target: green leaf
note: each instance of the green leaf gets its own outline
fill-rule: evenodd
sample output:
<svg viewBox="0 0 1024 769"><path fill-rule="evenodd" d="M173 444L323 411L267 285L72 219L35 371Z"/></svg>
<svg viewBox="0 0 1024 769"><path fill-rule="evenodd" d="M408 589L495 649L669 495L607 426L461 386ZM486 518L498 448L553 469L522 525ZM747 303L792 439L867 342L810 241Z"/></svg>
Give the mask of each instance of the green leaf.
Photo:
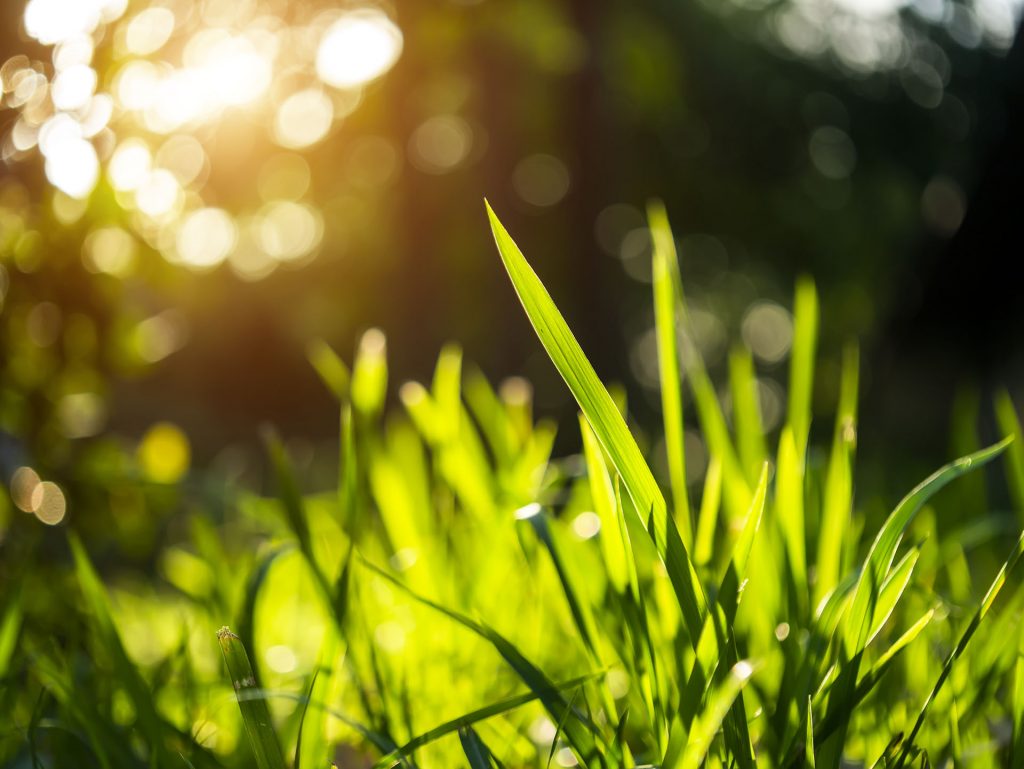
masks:
<svg viewBox="0 0 1024 769"><path fill-rule="evenodd" d="M716 690L710 698L704 710L698 717L690 730L687 744L677 765L681 769L699 769L710 749L712 742L727 714L754 672L754 668L748 661L741 661L734 665L726 679ZM664 763L662 769L674 769L674 764Z"/></svg>
<svg viewBox="0 0 1024 769"><path fill-rule="evenodd" d="M348 368L334 350L324 341L324 340L318 339L311 342L307 348L307 357L325 384L339 400L345 400L348 396L350 386L351 376Z"/></svg>
<svg viewBox="0 0 1024 769"><path fill-rule="evenodd" d="M788 408L788 424L792 432L798 456L802 457L806 452L811 416L811 403L813 391L814 363L818 324L818 297L813 281L803 276L797 283L794 305L794 335L790 363L789 399Z"/></svg>
<svg viewBox="0 0 1024 769"><path fill-rule="evenodd" d="M503 699L445 722L415 737L375 762L372 769L389 769L417 750L441 738L478 722L503 714L541 698L542 692L530 691ZM573 690L593 679L594 674L551 685L551 690L543 694L562 693Z"/></svg>
<svg viewBox="0 0 1024 769"><path fill-rule="evenodd" d="M1006 468L1012 499L1020 521L1024 521L1024 434L1014 405L1007 391L1002 391L996 397L996 415L999 426L1003 434L1014 439L1006 454Z"/></svg>
<svg viewBox="0 0 1024 769"><path fill-rule="evenodd" d="M677 311L680 301L678 262L674 239L663 204L659 200L648 204L648 217L653 243L653 294L663 421L670 482L675 509L675 515L683 541L688 546L692 546L693 536L686 481L683 422L682 386L679 352Z"/></svg>
<svg viewBox="0 0 1024 769"><path fill-rule="evenodd" d="M526 313L549 356L571 391L597 437L619 474L637 510L648 516L645 525L662 559L680 605L691 639L695 642L707 611L707 598L673 519L668 513L665 501L644 458L607 390L602 384L545 288L488 204L487 209L498 250Z"/></svg>
<svg viewBox="0 0 1024 769"><path fill-rule="evenodd" d="M864 648L874 614L873 610L877 603L879 589L887 578L894 556L906 529L920 508L936 493L953 480L993 460L1008 447L1012 439L1008 438L992 446L956 460L946 465L927 478L906 496L889 516L873 543L861 571L852 603L846 616L845 643L849 658Z"/></svg>
<svg viewBox="0 0 1024 769"><path fill-rule="evenodd" d="M239 638L225 626L217 634L218 639L232 685L235 691L247 736L259 769L285 769L286 766L265 698L261 696L247 696L259 691L246 651Z"/></svg>

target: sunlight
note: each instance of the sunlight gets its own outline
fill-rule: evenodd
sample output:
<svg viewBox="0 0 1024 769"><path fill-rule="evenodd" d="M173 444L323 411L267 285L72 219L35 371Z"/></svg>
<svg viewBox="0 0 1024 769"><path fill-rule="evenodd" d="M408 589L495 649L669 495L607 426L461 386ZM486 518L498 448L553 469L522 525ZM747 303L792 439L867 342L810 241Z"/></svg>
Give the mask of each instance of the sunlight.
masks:
<svg viewBox="0 0 1024 769"><path fill-rule="evenodd" d="M330 129L334 116L333 103L320 89L307 89L290 95L278 108L274 124L276 141L283 147L295 149L312 145L324 138Z"/></svg>
<svg viewBox="0 0 1024 769"><path fill-rule="evenodd" d="M91 34L101 23L113 21L122 15L127 5L127 0L30 0L25 9L24 18L25 28L29 35L45 45L50 45L62 42L84 34Z"/></svg>
<svg viewBox="0 0 1024 769"><path fill-rule="evenodd" d="M204 208L188 214L184 219L176 237L177 255L187 266L203 269L212 268L225 260L233 249L237 240L237 231L233 220L227 212L218 208Z"/></svg>
<svg viewBox="0 0 1024 769"><path fill-rule="evenodd" d="M319 45L316 62L317 73L325 83L340 88L352 88L368 82L382 75L394 65L401 53L403 42L401 31L382 11L367 9L350 12L339 19L327 30Z"/></svg>
<svg viewBox="0 0 1024 769"><path fill-rule="evenodd" d="M88 196L96 184L99 173L99 162L96 152L91 143L83 138L81 127L73 118L64 114L58 114L43 125L39 135L39 148L46 159L44 172L52 185L73 198L80 199Z"/></svg>
<svg viewBox="0 0 1024 769"><path fill-rule="evenodd" d="M148 148L145 143L138 139L127 139L118 146L109 163L107 172L112 186L117 190L124 191L131 191L137 189L148 176L152 166L152 157Z"/></svg>

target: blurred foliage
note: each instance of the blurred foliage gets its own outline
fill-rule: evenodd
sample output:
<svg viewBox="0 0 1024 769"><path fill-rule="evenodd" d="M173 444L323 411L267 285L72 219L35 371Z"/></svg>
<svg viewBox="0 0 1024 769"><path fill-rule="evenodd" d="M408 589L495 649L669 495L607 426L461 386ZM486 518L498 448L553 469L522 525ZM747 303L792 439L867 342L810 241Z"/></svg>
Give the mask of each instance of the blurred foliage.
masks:
<svg viewBox="0 0 1024 769"><path fill-rule="evenodd" d="M305 341L317 335L346 348L370 325L388 332L402 378L424 375L440 342L457 338L488 372L528 375L544 409L566 405L544 363L516 332L515 304L485 254L488 235L477 214L483 192L522 223L546 278L567 297L566 310L603 375L623 380L654 415L652 319L641 303L650 248L641 210L648 195L659 194L678 215L683 278L692 286L704 353L715 371L726 366L725 338L760 316L759 298L778 304L798 272L814 273L822 292L826 356L836 365L845 338L864 338L869 392L877 336L895 315L913 314L930 254L958 228L989 151L1005 132L1006 52L1013 40L1020 7L1010 0L743 1L630 4L584 0L438 0L378 7L270 0L179 2L35 0L4 5L2 240L8 326L20 341L4 342L5 358L41 373L17 347L34 343L17 319L80 347L78 380L36 399L51 410L13 434L37 437L74 410L69 436L108 425L136 436L156 417L184 424L204 462L229 441L253 441L253 423L268 419L315 440L327 439L326 400L300 361ZM43 388L25 381L11 398L34 397ZM825 375L821 407L838 381Z"/></svg>

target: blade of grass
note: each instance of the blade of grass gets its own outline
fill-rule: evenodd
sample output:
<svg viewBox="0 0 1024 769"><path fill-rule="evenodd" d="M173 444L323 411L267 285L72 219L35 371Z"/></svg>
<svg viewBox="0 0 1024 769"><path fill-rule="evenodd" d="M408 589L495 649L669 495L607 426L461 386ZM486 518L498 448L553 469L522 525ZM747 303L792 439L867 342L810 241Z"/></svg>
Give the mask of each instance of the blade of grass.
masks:
<svg viewBox="0 0 1024 769"><path fill-rule="evenodd" d="M1005 390L997 394L995 407L997 420L1002 433L1007 436L1011 436L1015 439L1007 452L1006 459L1006 469L1012 498L1019 520L1024 521L1024 436L1018 416L1013 403L1009 395Z"/></svg>
<svg viewBox="0 0 1024 769"><path fill-rule="evenodd" d="M501 766L487 746L472 727L467 725L459 729L460 741L464 752L470 765L470 769L492 769L496 765Z"/></svg>
<svg viewBox="0 0 1024 769"><path fill-rule="evenodd" d="M797 283L794 305L793 321L794 335L791 353L788 412L788 423L792 432L798 456L803 457L806 452L811 416L811 405L813 386L815 349L817 341L818 317L818 297L813 281L806 277L801 277Z"/></svg>
<svg viewBox="0 0 1024 769"><path fill-rule="evenodd" d="M601 382L542 283L488 204L487 209L496 243L503 262L526 312L550 358L569 387L580 407L622 479L637 511L648 516L646 526L662 559L680 605L690 637L695 642L707 611L707 598L673 519L668 513L665 501L644 458L607 390Z"/></svg>
<svg viewBox="0 0 1024 769"><path fill-rule="evenodd" d="M417 750L441 738L468 726L505 713L542 698L542 692L530 691L512 696L472 711L443 723L413 738L403 745L395 749L374 763L372 769L388 769ZM576 689L600 674L594 674L551 685L550 693L562 693Z"/></svg>
<svg viewBox="0 0 1024 769"><path fill-rule="evenodd" d="M698 717L689 733L689 738L678 764L678 769L698 769L703 763L710 749L713 740L734 702L741 694L743 688L751 678L755 668L748 662L740 661L734 665L725 681L719 687L710 698L706 707ZM675 769L672 765L664 764L662 769Z"/></svg>
<svg viewBox="0 0 1024 769"><path fill-rule="evenodd" d="M953 480L993 460L1008 447L1012 438L1008 438L994 445L949 463L932 474L907 495L892 512L875 539L862 568L852 603L847 613L845 632L845 645L849 658L863 649L870 629L878 587L884 583L904 533L920 508L935 494Z"/></svg>
<svg viewBox="0 0 1024 769"><path fill-rule="evenodd" d="M840 764L847 731L853 710L851 701L855 698L861 660L877 605L880 589L888 575L894 558L905 531L923 505L935 494L953 480L995 459L1009 444L1009 438L995 445L956 460L942 467L922 482L901 501L890 515L876 537L861 568L854 594L845 612L840 637L842 664L838 671L838 678L831 688L826 718L841 717L842 721L837 729L821 747L818 758L826 769L836 769Z"/></svg>
<svg viewBox="0 0 1024 769"><path fill-rule="evenodd" d="M648 206L647 213L653 245L653 295L663 421L671 491L675 509L675 515L683 542L688 547L692 547L693 535L686 480L683 423L682 384L678 340L677 310L680 300L679 291L678 260L674 240L664 206L660 201L652 201Z"/></svg>
<svg viewBox="0 0 1024 769"><path fill-rule="evenodd" d="M819 531L813 605L817 606L834 589L842 572L843 548L849 533L853 491L852 466L856 442L856 423L859 371L859 353L856 345L848 345L844 351L839 400L830 459L826 477L825 493Z"/></svg>
<svg viewBox="0 0 1024 769"><path fill-rule="evenodd" d="M747 480L752 483L756 483L760 468L767 456L754 362L750 351L744 347L738 346L731 351L729 358L730 383L733 409L732 414L740 461Z"/></svg>
<svg viewBox="0 0 1024 769"><path fill-rule="evenodd" d="M270 715L265 698L260 696L250 698L246 695L251 692L258 691L247 653L239 638L225 626L217 634L218 639L232 685L235 691L247 736L259 769L286 769L284 758Z"/></svg>

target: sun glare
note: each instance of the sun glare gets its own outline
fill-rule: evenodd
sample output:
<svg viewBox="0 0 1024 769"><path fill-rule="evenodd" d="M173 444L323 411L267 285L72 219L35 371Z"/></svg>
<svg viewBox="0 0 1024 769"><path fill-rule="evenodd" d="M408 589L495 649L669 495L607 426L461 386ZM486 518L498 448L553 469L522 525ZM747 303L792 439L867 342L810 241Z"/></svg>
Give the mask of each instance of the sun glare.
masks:
<svg viewBox="0 0 1024 769"><path fill-rule="evenodd" d="M403 35L393 20L379 8L360 6L341 11L301 10L286 22L277 6L258 0L240 3L208 0L193 12L184 2L130 5L127 0L29 0L23 18L26 34L52 49L52 69L23 55L10 57L0 68L0 98L4 107L17 110L1 146L5 161L41 156L47 180L70 201L81 201L79 218L101 179L114 190L114 200L127 216L118 227L108 220L83 246L83 259L90 270L124 277L144 243L174 263L203 271L225 262L247 279L262 277L283 263L299 264L317 250L324 233L321 213L304 201L311 185L264 171L274 165L276 154L256 159L261 201L255 209L230 211L210 206L206 199L218 196L216 165L234 152L236 132L258 133L278 147L295 152L321 143L364 99L363 87L391 69L402 53ZM462 123L430 123L420 137L421 165L437 173L456 167L470 150L472 134Z"/></svg>

